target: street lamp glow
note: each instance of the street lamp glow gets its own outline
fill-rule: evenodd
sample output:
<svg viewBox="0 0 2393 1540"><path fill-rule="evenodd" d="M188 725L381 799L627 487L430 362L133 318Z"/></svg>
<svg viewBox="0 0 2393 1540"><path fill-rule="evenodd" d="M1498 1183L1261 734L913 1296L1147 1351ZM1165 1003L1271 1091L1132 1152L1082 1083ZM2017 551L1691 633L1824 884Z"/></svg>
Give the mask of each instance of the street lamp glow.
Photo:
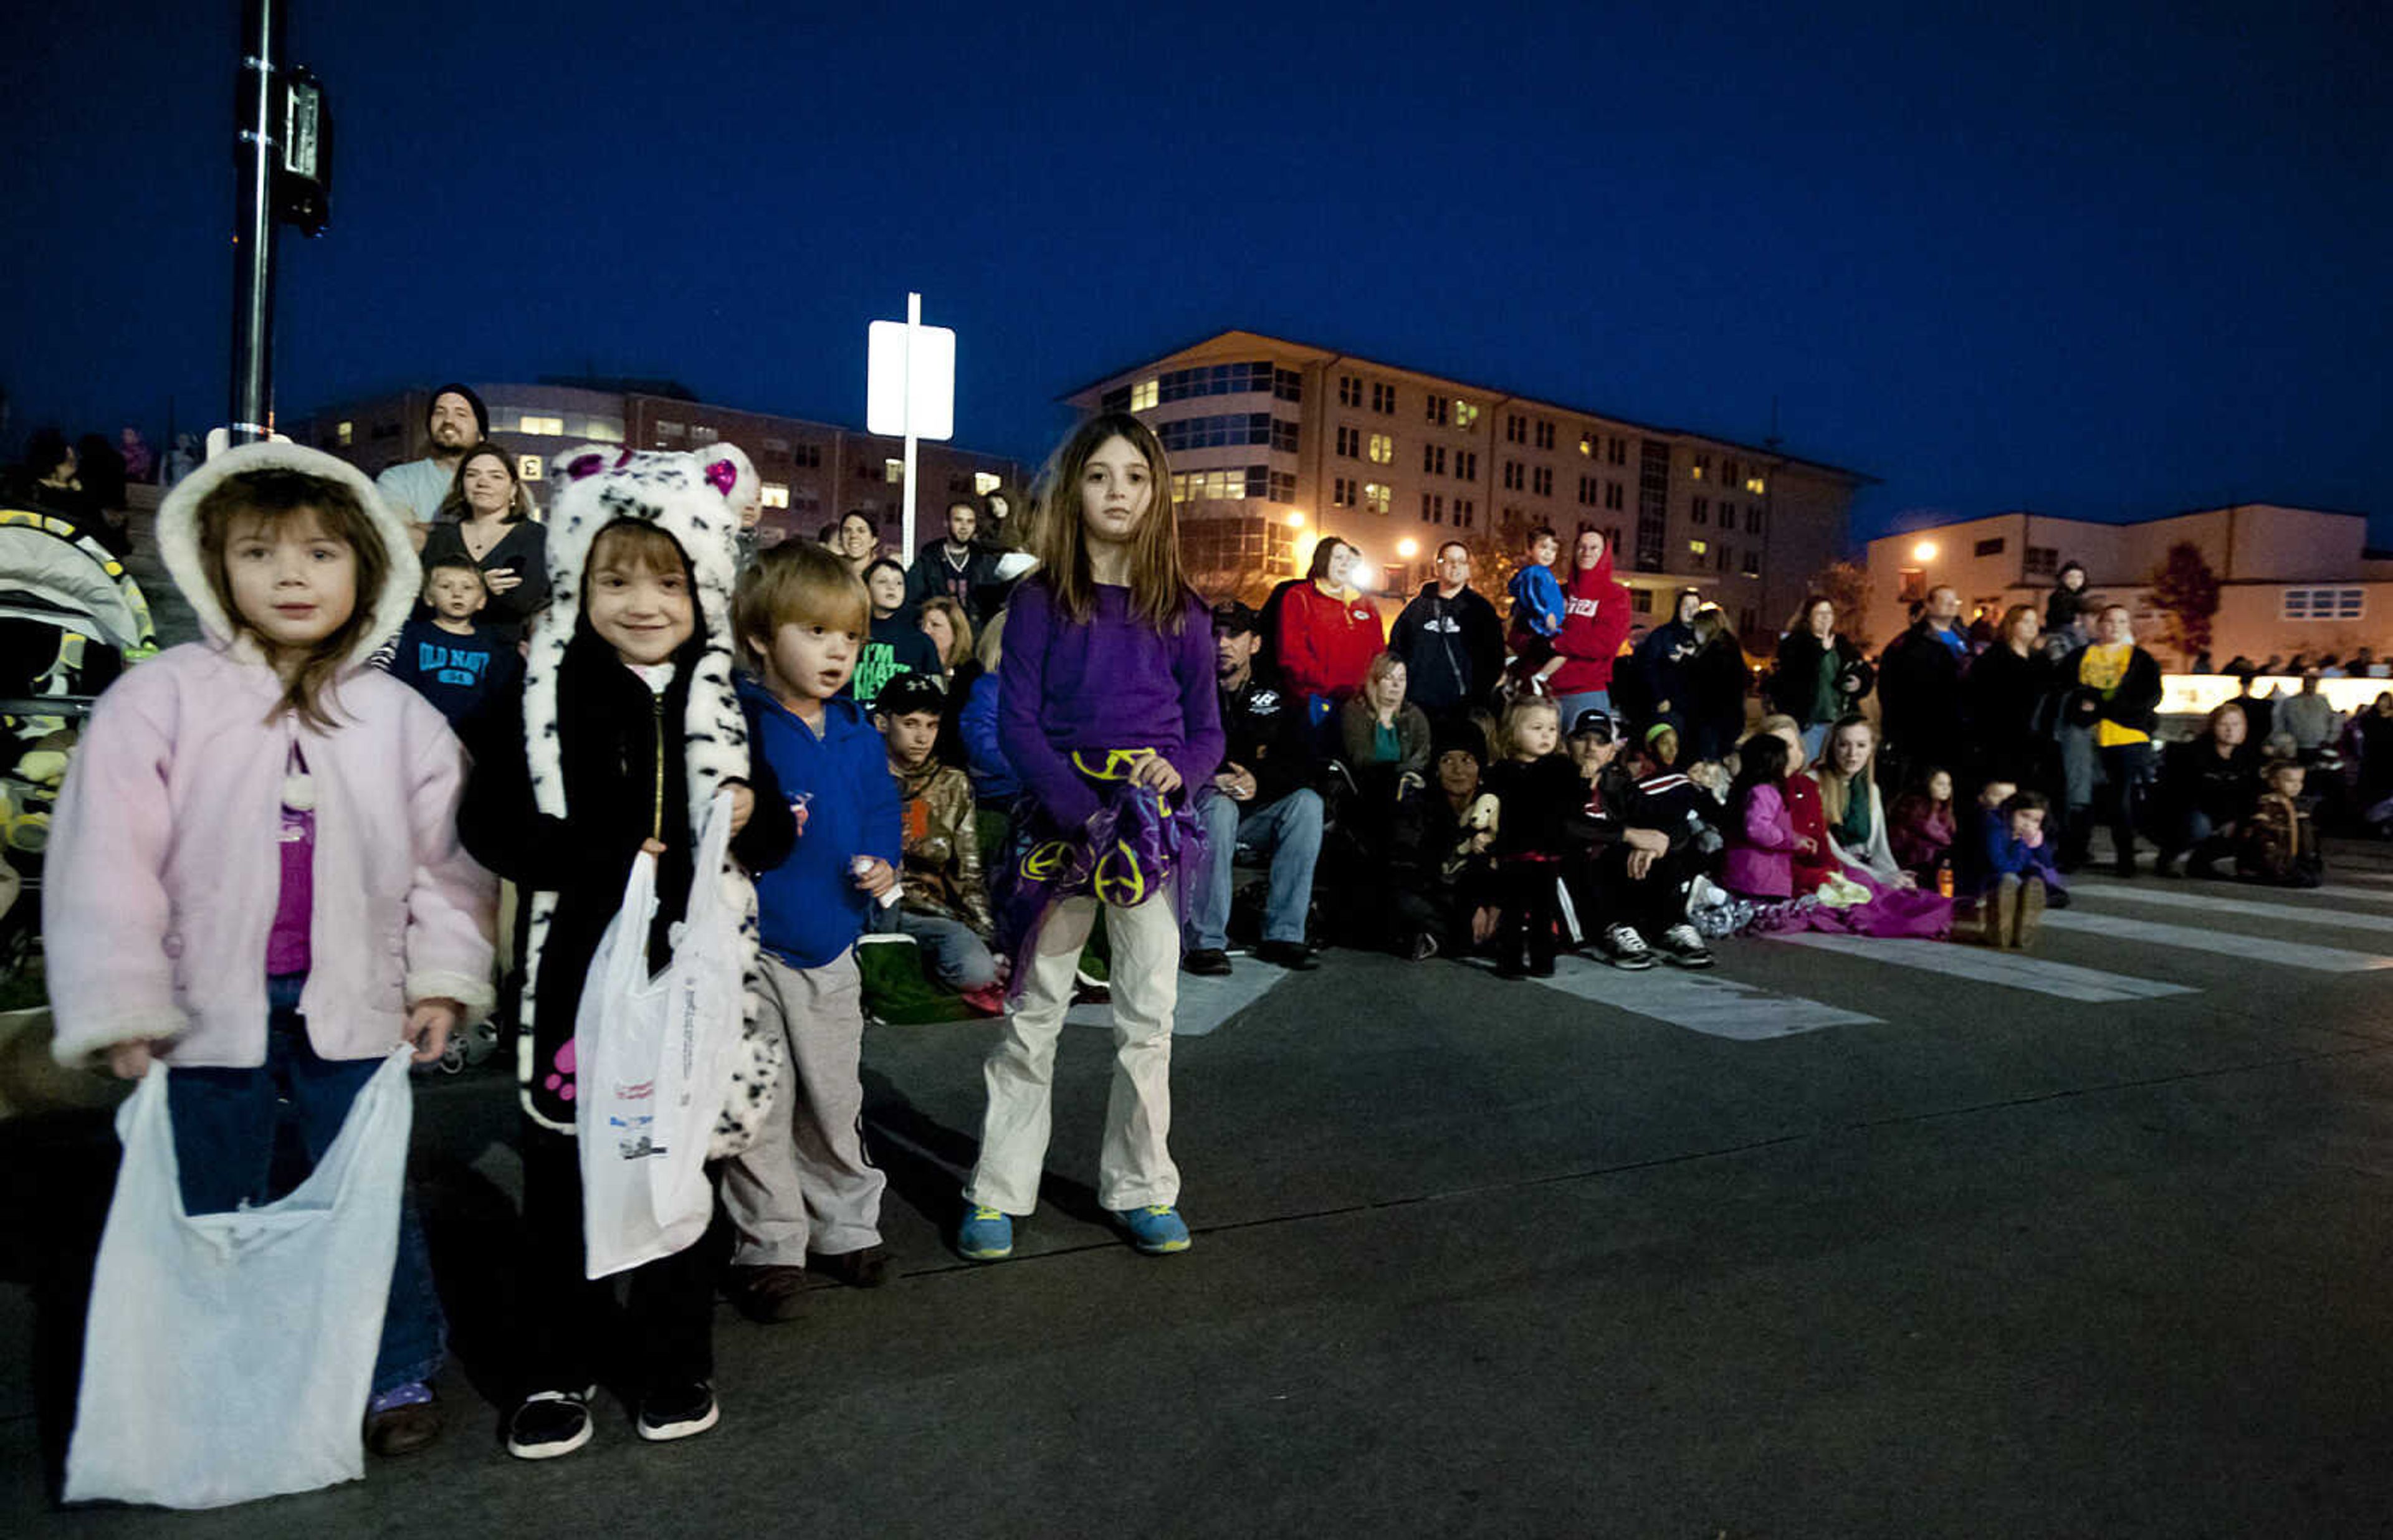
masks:
<svg viewBox="0 0 2393 1540"><path fill-rule="evenodd" d="M1306 516L1301 510L1290 512L1287 516L1286 522L1289 528L1301 529L1306 524Z"/></svg>
<svg viewBox="0 0 2393 1540"><path fill-rule="evenodd" d="M1938 554L1938 547L1933 541L1921 541L1913 547L1912 554L1915 560L1921 562L1932 561Z"/></svg>
<svg viewBox="0 0 2393 1540"><path fill-rule="evenodd" d="M1396 548L1399 557L1408 560L1418 555L1419 542L1411 537L1400 539Z"/></svg>

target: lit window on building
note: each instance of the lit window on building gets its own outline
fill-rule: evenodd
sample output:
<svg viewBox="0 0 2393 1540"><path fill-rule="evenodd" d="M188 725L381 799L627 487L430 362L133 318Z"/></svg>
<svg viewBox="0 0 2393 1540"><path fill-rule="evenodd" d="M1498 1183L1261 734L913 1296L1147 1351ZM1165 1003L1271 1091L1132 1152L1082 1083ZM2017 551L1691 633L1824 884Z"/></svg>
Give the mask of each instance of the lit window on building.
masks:
<svg viewBox="0 0 2393 1540"><path fill-rule="evenodd" d="M995 473L982 471L974 473L973 485L974 494L984 497L999 489L1002 483L1002 476Z"/></svg>
<svg viewBox="0 0 2393 1540"><path fill-rule="evenodd" d="M656 436L660 443L686 440L688 427L683 423L667 420L659 420L655 425Z"/></svg>
<svg viewBox="0 0 2393 1540"><path fill-rule="evenodd" d="M1462 398L1457 398L1454 403L1454 426L1466 429L1474 426L1481 413L1481 408L1476 404Z"/></svg>
<svg viewBox="0 0 2393 1540"><path fill-rule="evenodd" d="M1688 550L1691 555L1699 558L1708 555L1709 545L1706 540L1694 539L1688 542Z"/></svg>
<svg viewBox="0 0 2393 1540"><path fill-rule="evenodd" d="M1591 432L1582 432L1578 441L1578 452L1583 457L1591 457L1595 455L1599 440L1597 436Z"/></svg>
<svg viewBox="0 0 2393 1540"><path fill-rule="evenodd" d="M1135 383L1131 387L1129 405L1132 411L1142 411L1151 409L1157 404L1159 389L1159 379L1150 378Z"/></svg>
<svg viewBox="0 0 2393 1540"><path fill-rule="evenodd" d="M565 432L564 420L561 416L525 414L518 415L517 431L525 435L553 437L563 437Z"/></svg>
<svg viewBox="0 0 2393 1540"><path fill-rule="evenodd" d="M1708 467L1708 456L1698 455L1693 458L1691 467L1691 479L1700 481L1705 479Z"/></svg>
<svg viewBox="0 0 2393 1540"><path fill-rule="evenodd" d="M904 480L904 462L902 458L884 458L883 479L885 483L895 485L902 484Z"/></svg>
<svg viewBox="0 0 2393 1540"><path fill-rule="evenodd" d="M1747 478L1745 483L1745 489L1751 494L1761 495L1766 494L1766 483L1763 477L1757 475Z"/></svg>
<svg viewBox="0 0 2393 1540"><path fill-rule="evenodd" d="M1389 435L1375 434L1370 436L1368 449L1368 458L1372 463L1385 464L1393 462L1393 438Z"/></svg>
<svg viewBox="0 0 2393 1540"><path fill-rule="evenodd" d="M1377 483L1366 483L1365 487L1365 504L1368 512L1386 516L1392 507L1392 489L1387 485Z"/></svg>
<svg viewBox="0 0 2393 1540"><path fill-rule="evenodd" d="M347 446L353 442L354 433L354 424L352 421L345 420L337 424L335 431L336 441L341 445Z"/></svg>
<svg viewBox="0 0 2393 1540"><path fill-rule="evenodd" d="M624 422L619 417L591 417L582 424L578 436L589 441L617 444L623 442L625 437Z"/></svg>
<svg viewBox="0 0 2393 1540"><path fill-rule="evenodd" d="M691 441L697 444L711 444L719 440L719 431L713 427L701 424L693 427L690 434Z"/></svg>
<svg viewBox="0 0 2393 1540"><path fill-rule="evenodd" d="M2282 594L2281 618L2286 620L2355 620L2364 618L2366 590L2357 587L2286 588Z"/></svg>
<svg viewBox="0 0 2393 1540"><path fill-rule="evenodd" d="M784 509L790 507L790 489L787 484L776 482L763 482L760 488L760 505L765 508Z"/></svg>
<svg viewBox="0 0 2393 1540"><path fill-rule="evenodd" d="M536 482L542 480L544 475L544 465L543 458L536 454L525 454L517 456L517 479L527 482Z"/></svg>

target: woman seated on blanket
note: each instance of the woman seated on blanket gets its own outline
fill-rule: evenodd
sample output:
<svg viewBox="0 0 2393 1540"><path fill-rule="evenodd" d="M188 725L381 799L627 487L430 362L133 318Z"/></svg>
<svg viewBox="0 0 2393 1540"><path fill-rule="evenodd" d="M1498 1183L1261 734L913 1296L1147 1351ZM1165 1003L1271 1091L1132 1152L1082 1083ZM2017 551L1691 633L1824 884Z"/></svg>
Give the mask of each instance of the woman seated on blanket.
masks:
<svg viewBox="0 0 2393 1540"><path fill-rule="evenodd" d="M1863 716L1849 713L1833 724L1822 762L1809 772L1817 785L1830 848L1847 877L1870 889L1878 912L1872 920L1871 934L1942 935L1950 930L1952 901L1922 890L1892 854L1884 803L1875 779L1876 729Z"/></svg>

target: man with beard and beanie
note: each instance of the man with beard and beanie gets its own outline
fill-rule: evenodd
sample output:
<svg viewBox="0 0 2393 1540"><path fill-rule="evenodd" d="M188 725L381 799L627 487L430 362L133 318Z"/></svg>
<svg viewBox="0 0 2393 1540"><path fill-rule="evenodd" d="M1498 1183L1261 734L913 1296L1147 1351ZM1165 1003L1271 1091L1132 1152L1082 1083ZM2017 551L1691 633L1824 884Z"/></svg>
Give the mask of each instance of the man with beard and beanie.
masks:
<svg viewBox="0 0 2393 1540"><path fill-rule="evenodd" d="M1684 776L1668 770L1636 778L1621 757L1618 732L1609 712L1589 708L1575 718L1566 745L1572 763L1588 784L1587 801L1567 827L1572 844L1563 878L1595 954L1615 968L1635 972L1652 967L1656 959L1691 970L1713 966L1713 956L1686 915L1690 891L1708 851L1719 845L1702 811L1710 795Z"/></svg>
<svg viewBox="0 0 2393 1540"><path fill-rule="evenodd" d="M1207 829L1210 856L1203 892L1190 910L1182 967L1192 974L1220 976L1231 972L1226 930L1233 894L1235 850L1241 844L1271 853L1262 938L1252 955L1284 968L1304 972L1319 965L1305 943L1305 927L1324 826L1324 801L1311 784L1316 762L1303 702L1256 672L1255 660L1262 640L1260 617L1247 606L1230 602L1214 610L1217 680L1225 748L1223 763L1197 795L1196 808Z"/></svg>
<svg viewBox="0 0 2393 1540"><path fill-rule="evenodd" d="M1434 724L1458 721L1485 701L1501 677L1505 657L1503 624L1491 603L1470 585L1471 564L1470 549L1459 541L1448 541L1437 551L1436 580L1425 584L1397 618L1389 638L1389 649L1405 662L1408 676L1407 696Z"/></svg>
<svg viewBox="0 0 2393 1540"><path fill-rule="evenodd" d="M448 383L433 390L425 424L432 452L421 459L395 464L382 471L374 483L386 502L420 526L433 524L466 454L489 437L489 412L478 395L464 384Z"/></svg>

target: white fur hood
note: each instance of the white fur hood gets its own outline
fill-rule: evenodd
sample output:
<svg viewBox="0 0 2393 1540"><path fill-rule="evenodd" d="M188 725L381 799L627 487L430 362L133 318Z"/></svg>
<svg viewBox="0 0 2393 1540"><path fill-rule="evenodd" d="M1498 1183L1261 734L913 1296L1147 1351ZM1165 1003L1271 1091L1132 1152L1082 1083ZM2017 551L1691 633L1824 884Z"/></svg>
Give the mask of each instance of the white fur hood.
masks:
<svg viewBox="0 0 2393 1540"><path fill-rule="evenodd" d="M388 506L372 482L355 467L329 454L294 442L267 441L239 446L215 457L177 485L161 504L156 522L156 538L166 571L191 606L208 641L221 647L235 643L236 629L207 581L195 515L203 499L229 477L261 470L289 470L337 483L355 494L386 555L388 567L378 594L358 595L370 608L371 619L344 660L344 668L362 667L379 645L400 628L413 608L422 588L420 566L405 521Z"/></svg>

